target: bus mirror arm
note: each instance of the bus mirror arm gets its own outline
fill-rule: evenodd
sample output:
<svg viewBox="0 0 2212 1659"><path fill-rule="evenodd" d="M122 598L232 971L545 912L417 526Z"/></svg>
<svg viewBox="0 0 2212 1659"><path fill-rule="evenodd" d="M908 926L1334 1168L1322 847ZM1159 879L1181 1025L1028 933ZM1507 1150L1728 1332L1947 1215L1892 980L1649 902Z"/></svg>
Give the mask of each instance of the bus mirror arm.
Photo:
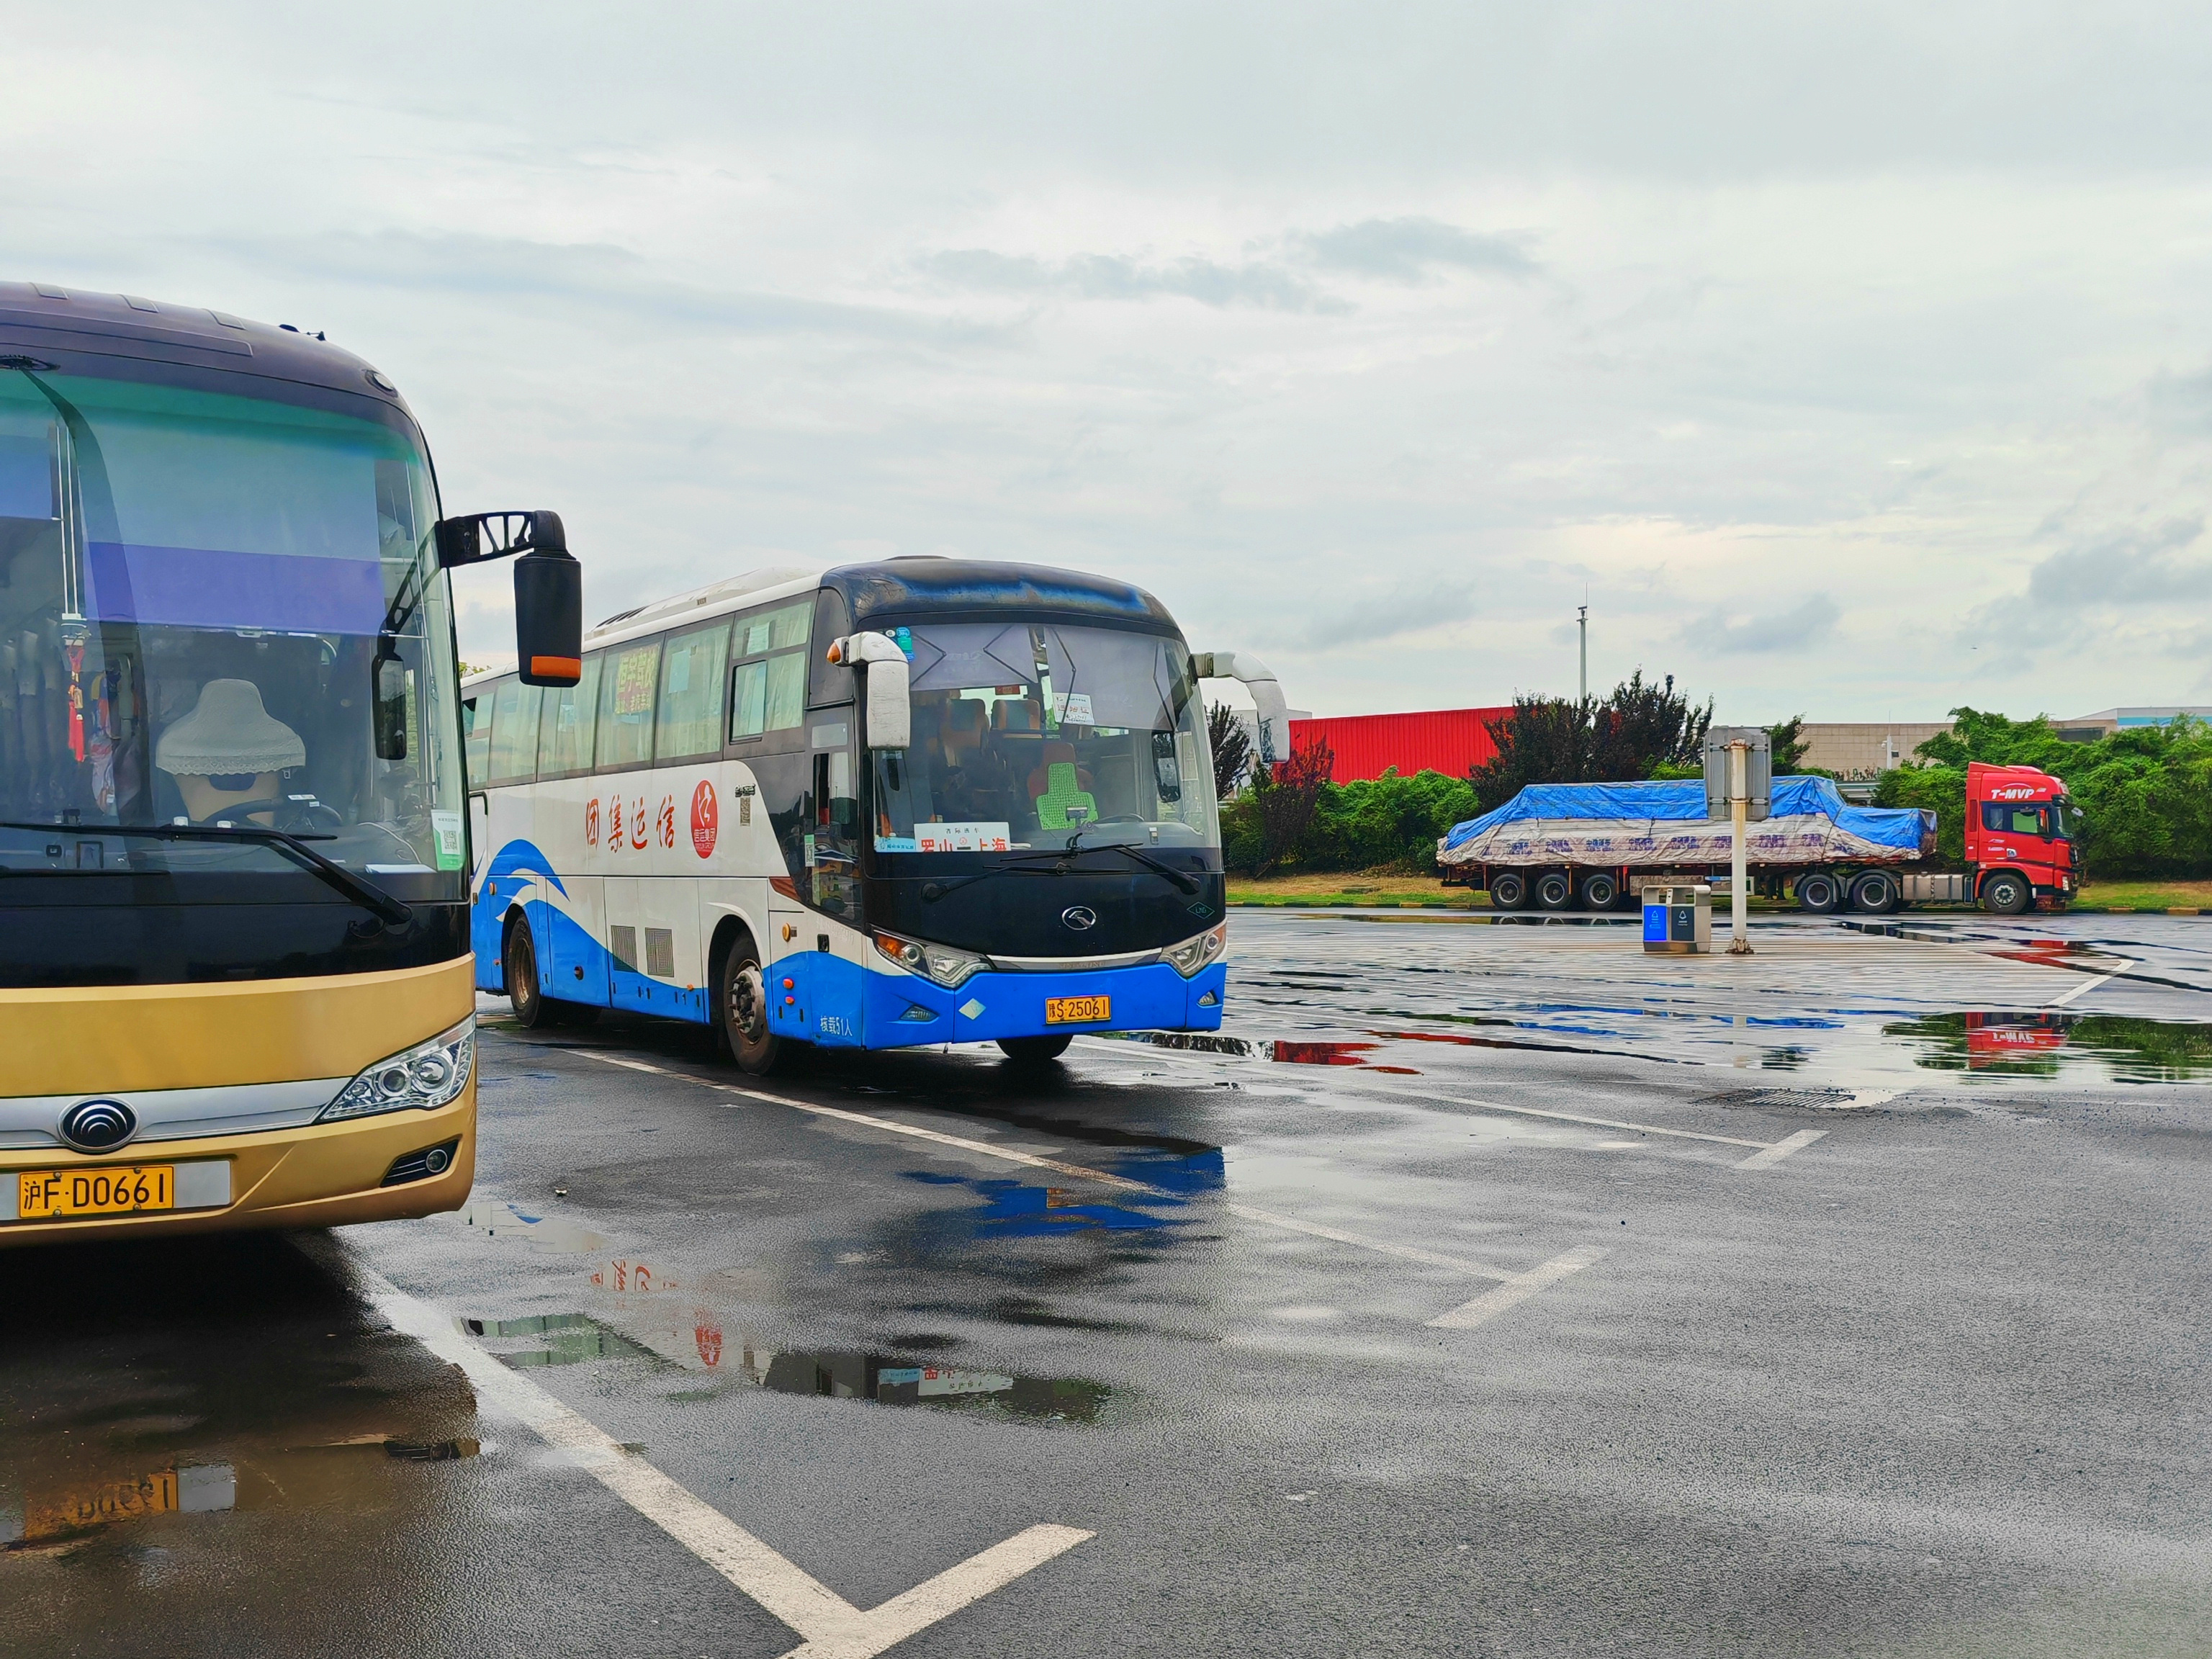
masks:
<svg viewBox="0 0 2212 1659"><path fill-rule="evenodd" d="M910 746L912 726L909 665L905 653L893 639L878 632L862 632L835 641L828 651L830 662L857 666L863 671L865 704L864 746L871 751L902 751Z"/></svg>
<svg viewBox="0 0 2212 1659"><path fill-rule="evenodd" d="M1259 737L1257 759L1269 766L1290 758L1287 702L1276 676L1249 653L1212 652L1193 653L1193 668L1197 678L1233 678L1246 685L1255 700Z"/></svg>
<svg viewBox="0 0 2212 1659"><path fill-rule="evenodd" d="M574 687L581 677L581 568L568 552L561 516L549 510L482 514L440 520L434 530L441 568L448 569L520 554L514 570L515 610L519 677L525 684L556 688Z"/></svg>

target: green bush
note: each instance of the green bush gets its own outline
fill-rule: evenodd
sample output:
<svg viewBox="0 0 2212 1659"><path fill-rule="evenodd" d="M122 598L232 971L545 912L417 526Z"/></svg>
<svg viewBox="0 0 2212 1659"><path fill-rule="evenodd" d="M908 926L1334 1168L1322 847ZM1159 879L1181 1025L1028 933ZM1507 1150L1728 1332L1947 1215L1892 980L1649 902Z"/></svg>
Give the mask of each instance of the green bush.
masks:
<svg viewBox="0 0 2212 1659"><path fill-rule="evenodd" d="M1475 789L1470 781L1426 769L1408 778L1391 769L1376 780L1322 786L1313 818L1281 866L1302 873L1386 869L1425 874L1434 869L1436 842L1453 825L1479 814ZM1262 857L1262 836L1256 795L1249 791L1222 805L1224 860L1231 870L1252 871Z"/></svg>

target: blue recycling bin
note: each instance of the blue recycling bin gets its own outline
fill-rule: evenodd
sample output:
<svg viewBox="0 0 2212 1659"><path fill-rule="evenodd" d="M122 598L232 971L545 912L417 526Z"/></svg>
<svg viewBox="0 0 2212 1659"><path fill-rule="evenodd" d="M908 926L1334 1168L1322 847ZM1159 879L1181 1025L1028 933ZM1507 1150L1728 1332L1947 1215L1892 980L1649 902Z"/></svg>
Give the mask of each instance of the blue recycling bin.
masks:
<svg viewBox="0 0 2212 1659"><path fill-rule="evenodd" d="M1710 953L1711 946L1711 887L1704 884L1649 885L1643 890L1644 950L1650 954L1683 954Z"/></svg>

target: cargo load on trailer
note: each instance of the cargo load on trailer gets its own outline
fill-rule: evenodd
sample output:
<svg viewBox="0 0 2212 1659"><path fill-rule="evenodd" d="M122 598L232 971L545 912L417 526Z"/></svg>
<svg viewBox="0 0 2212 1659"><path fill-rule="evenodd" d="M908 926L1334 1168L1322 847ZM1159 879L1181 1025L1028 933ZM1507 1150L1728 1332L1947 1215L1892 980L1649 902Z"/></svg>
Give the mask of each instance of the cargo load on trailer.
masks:
<svg viewBox="0 0 2212 1659"><path fill-rule="evenodd" d="M1770 815L1747 830L1750 890L1778 898L1792 894L1802 908L1821 914L1846 908L1881 914L1911 902L1980 903L2008 914L2025 909L2039 896L2063 903L2079 884L2072 847L2081 823L2061 781L2027 768L1971 768L1968 808L1970 871L1945 870L1935 864L1936 820L1933 811L1856 806L1825 776L1784 776L1772 780ZM1730 858L1730 825L1708 818L1705 785L1692 780L1532 785L1490 813L1455 826L1439 841L1437 860L1448 883L1485 887L1499 908L1607 908L1632 903L1644 882L1725 874ZM1973 832L2002 807L2009 839Z"/></svg>

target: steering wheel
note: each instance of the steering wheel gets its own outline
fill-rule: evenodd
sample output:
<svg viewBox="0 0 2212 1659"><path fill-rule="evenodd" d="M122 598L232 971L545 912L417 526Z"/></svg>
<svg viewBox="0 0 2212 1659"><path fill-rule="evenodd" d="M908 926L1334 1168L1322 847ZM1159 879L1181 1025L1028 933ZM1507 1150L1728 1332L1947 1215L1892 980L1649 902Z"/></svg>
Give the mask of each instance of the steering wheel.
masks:
<svg viewBox="0 0 2212 1659"><path fill-rule="evenodd" d="M301 801L283 798L266 798L227 805L198 821L203 825L214 825L225 821L237 823L250 819L254 813L269 813L270 826L289 835L330 834L343 827L343 817L337 810L318 801Z"/></svg>

